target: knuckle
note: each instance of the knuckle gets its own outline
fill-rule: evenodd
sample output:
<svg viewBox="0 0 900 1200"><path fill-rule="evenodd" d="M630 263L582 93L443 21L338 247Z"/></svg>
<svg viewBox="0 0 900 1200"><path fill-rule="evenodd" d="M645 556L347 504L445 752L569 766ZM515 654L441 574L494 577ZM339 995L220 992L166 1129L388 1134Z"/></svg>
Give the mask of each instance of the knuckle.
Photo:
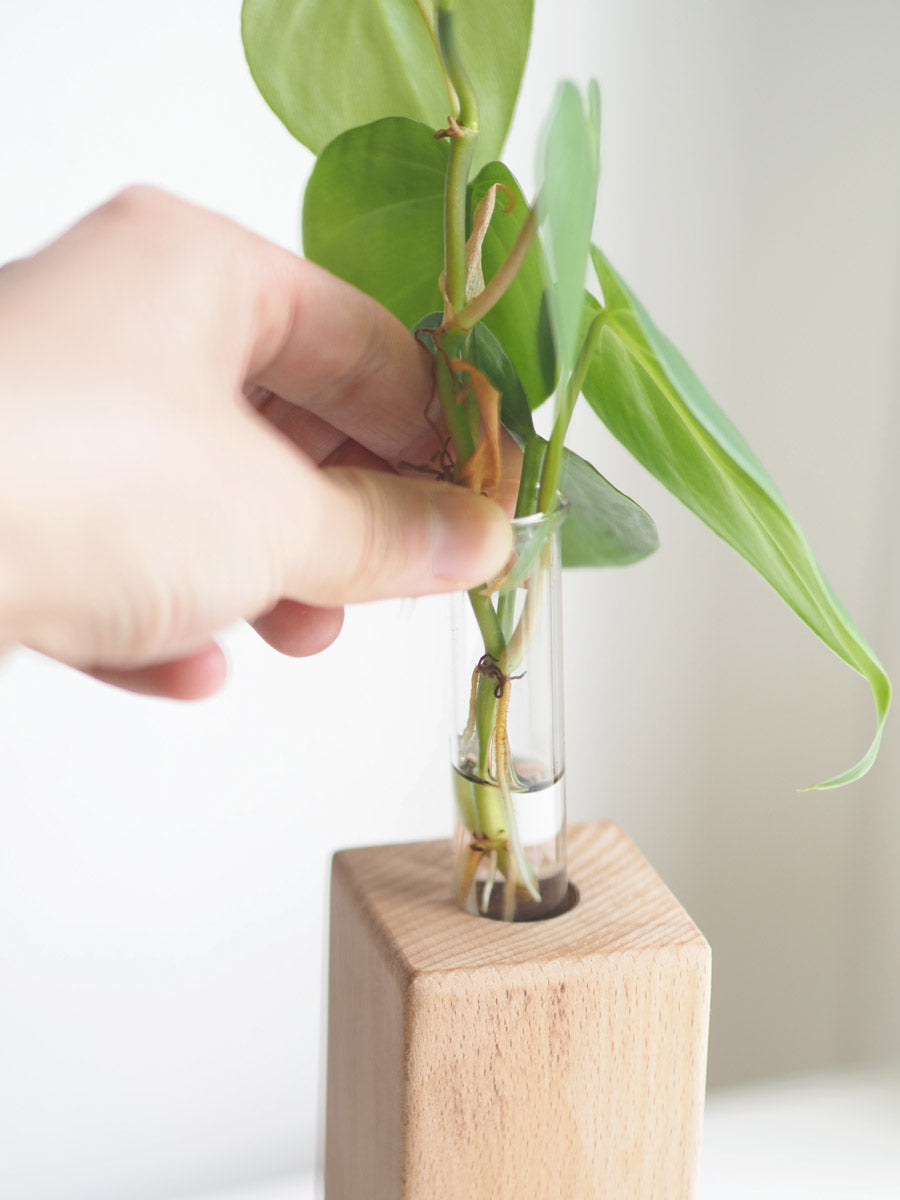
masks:
<svg viewBox="0 0 900 1200"><path fill-rule="evenodd" d="M103 205L99 211L108 219L127 222L141 222L158 218L180 203L176 199L160 189L148 184L132 184L122 189Z"/></svg>
<svg viewBox="0 0 900 1200"><path fill-rule="evenodd" d="M380 581L387 572L396 567L401 551L396 525L387 497L374 472L356 468L347 468L357 508L356 521L357 534L352 558L348 564L347 591L350 596L371 596L378 593Z"/></svg>
<svg viewBox="0 0 900 1200"><path fill-rule="evenodd" d="M380 553L379 549L382 539L380 532L383 521L383 499L364 471L350 470L357 511L356 515L358 534L352 558L349 564L348 588L352 594L369 590L378 574Z"/></svg>

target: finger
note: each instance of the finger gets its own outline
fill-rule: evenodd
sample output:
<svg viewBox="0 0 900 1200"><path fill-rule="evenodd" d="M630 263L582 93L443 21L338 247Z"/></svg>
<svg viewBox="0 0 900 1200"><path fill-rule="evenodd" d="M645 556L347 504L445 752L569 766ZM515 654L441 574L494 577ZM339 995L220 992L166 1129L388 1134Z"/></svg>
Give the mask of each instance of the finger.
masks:
<svg viewBox="0 0 900 1200"><path fill-rule="evenodd" d="M251 405L270 424L302 450L311 461L320 464L348 439L346 434L318 416L264 388L254 387L246 398Z"/></svg>
<svg viewBox="0 0 900 1200"><path fill-rule="evenodd" d="M285 596L319 605L436 593L476 586L501 571L511 552L512 535L508 519L494 502L451 485L355 468L336 467L322 470L304 490L305 521L296 522L296 500L281 507L291 527L281 537L288 548Z"/></svg>
<svg viewBox="0 0 900 1200"><path fill-rule="evenodd" d="M227 679L228 663L222 648L216 642L190 655L169 661L136 668L109 668L97 667L86 669L85 673L101 682L139 694L181 700L194 700L206 698L219 690Z"/></svg>
<svg viewBox="0 0 900 1200"><path fill-rule="evenodd" d="M321 465L325 467L354 467L390 473L394 473L391 466L368 449L349 439L348 438L324 459Z"/></svg>
<svg viewBox="0 0 900 1200"><path fill-rule="evenodd" d="M344 612L343 607L317 607L283 599L271 611L252 622L253 627L265 641L281 653L295 657L304 657L317 654L332 644L340 632L343 624Z"/></svg>
<svg viewBox="0 0 900 1200"><path fill-rule="evenodd" d="M431 434L425 414L432 401L434 387L432 358L393 315L359 290L306 261L260 242L257 266L257 320L247 378L311 412L391 462Z"/></svg>
<svg viewBox="0 0 900 1200"><path fill-rule="evenodd" d="M30 304L46 307L49 294L52 324L76 321L76 331L93 329L100 313L132 312L120 302L135 277L143 281L140 316L156 318L178 294L181 311L191 311L194 345L206 345L231 383L260 385L302 406L391 462L428 429L423 414L433 395L432 359L397 319L370 297L311 263L227 220L152 189L133 187L88 216L30 264ZM82 283L76 306L68 292L47 288L44 274L61 266ZM127 364L134 349L133 340L119 332L108 350ZM104 269L95 270L99 247ZM130 319L128 329L142 324Z"/></svg>

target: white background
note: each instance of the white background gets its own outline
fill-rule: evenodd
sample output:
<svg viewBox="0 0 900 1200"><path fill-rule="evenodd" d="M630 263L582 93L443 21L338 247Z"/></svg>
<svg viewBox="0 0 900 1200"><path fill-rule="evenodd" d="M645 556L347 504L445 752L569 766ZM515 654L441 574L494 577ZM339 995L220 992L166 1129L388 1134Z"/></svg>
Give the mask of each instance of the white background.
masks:
<svg viewBox="0 0 900 1200"><path fill-rule="evenodd" d="M241 629L227 633L234 675L224 694L194 707L124 696L20 651L0 663L0 1194L13 1200L142 1200L299 1168L315 1157L327 858L338 845L444 835L450 826L442 682L445 642L441 601L378 605L353 611L338 645L315 661L283 661ZM557 77L599 75L605 102L600 233L608 252L771 469L846 605L895 673L900 660L897 544L900 360L900 8L891 0L684 0L538 0L533 56L506 160L529 183L534 129ZM873 722L865 685L829 655L756 578L583 417L576 422L580 449L657 517L664 547L652 561L623 573L570 577L566 600L570 814L619 819L674 889L714 944L715 976L710 1071L712 1085L900 1056L899 758L892 729L877 770L857 788L819 796L794 789L843 768L867 746ZM281 243L296 247L298 198L311 162L259 99L242 60L235 0L37 0L3 3L0 68L0 260L27 253L126 182L150 181L228 214Z"/></svg>

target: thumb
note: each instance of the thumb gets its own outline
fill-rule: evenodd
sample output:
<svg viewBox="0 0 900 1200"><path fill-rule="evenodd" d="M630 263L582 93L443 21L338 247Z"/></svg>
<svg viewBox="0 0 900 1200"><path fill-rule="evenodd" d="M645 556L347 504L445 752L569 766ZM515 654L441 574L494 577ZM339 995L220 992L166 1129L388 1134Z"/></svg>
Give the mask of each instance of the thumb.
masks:
<svg viewBox="0 0 900 1200"><path fill-rule="evenodd" d="M512 531L507 517L495 502L451 484L407 478L369 469L335 467L318 471L319 490L313 522L304 522L305 535L286 571L289 597L318 605L333 605L391 597L414 596L472 588L501 572L512 551Z"/></svg>

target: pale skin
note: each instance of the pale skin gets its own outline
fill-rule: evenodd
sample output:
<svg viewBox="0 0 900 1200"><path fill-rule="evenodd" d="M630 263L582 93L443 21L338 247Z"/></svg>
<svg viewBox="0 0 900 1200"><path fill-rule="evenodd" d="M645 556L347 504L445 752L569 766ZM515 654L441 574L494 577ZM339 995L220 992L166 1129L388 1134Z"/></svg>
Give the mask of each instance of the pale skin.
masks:
<svg viewBox="0 0 900 1200"><path fill-rule="evenodd" d="M221 686L228 668L214 634L242 617L279 651L309 655L326 648L340 632L344 604L393 596L416 596L474 586L500 571L512 548L509 523L499 504L399 465L428 463L439 450L431 357L393 317L368 297L303 260L230 222L149 188L129 190L94 212L41 252L0 269L0 648L20 643L111 683L178 699L206 696Z"/></svg>

